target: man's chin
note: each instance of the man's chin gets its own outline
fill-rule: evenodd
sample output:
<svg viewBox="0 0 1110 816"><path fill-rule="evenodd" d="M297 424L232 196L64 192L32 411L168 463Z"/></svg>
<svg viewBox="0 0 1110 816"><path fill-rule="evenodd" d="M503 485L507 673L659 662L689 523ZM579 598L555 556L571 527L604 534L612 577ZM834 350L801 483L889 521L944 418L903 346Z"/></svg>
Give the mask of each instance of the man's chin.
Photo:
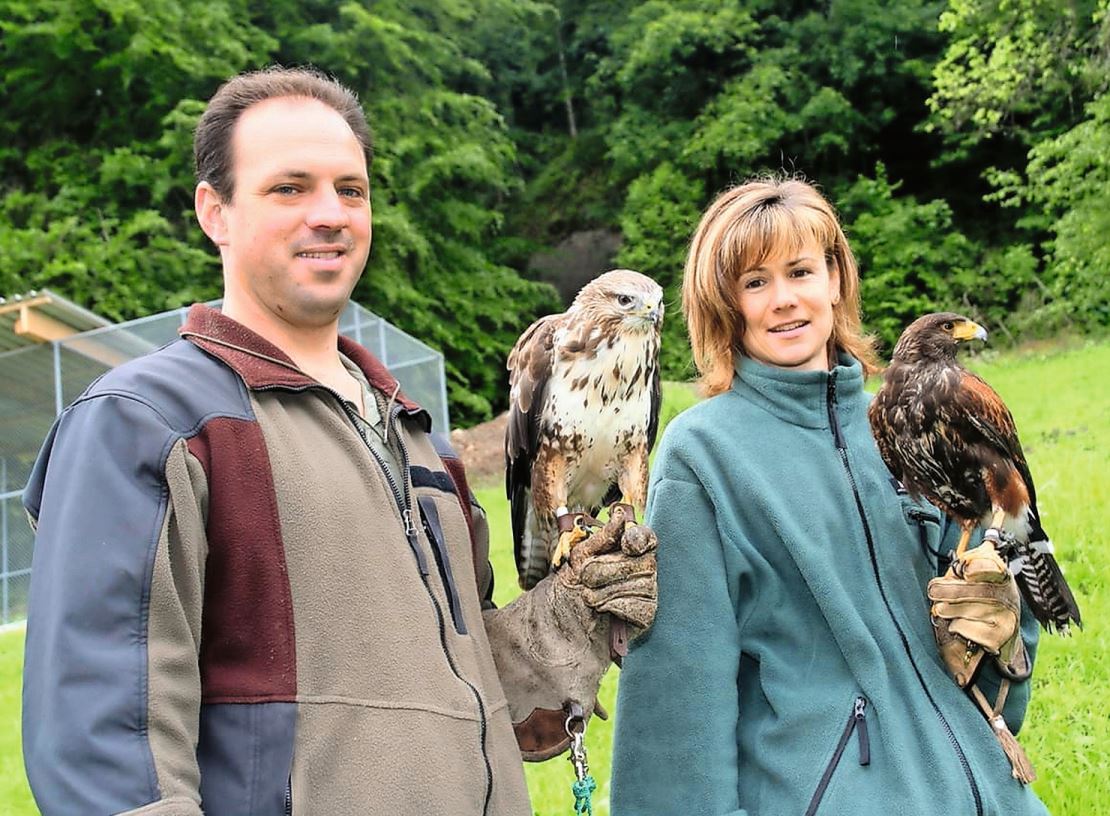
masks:
<svg viewBox="0 0 1110 816"><path fill-rule="evenodd" d="M310 292L302 291L278 305L275 311L289 324L299 328L314 329L324 328L335 323L339 318L349 302L351 291L345 287L339 292Z"/></svg>

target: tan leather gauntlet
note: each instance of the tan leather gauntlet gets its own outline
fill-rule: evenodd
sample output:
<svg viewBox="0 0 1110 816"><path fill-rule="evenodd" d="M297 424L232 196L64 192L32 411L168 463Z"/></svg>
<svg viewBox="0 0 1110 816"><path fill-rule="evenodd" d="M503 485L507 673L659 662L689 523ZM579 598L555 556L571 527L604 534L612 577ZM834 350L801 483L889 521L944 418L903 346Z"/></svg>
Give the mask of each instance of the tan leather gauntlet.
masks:
<svg viewBox="0 0 1110 816"><path fill-rule="evenodd" d="M1002 675L1014 681L1029 677L1030 669L1020 632L1020 595L1012 577L988 543L966 553L943 576L930 581L927 590L938 648L947 668L961 688L972 682L984 657L992 655Z"/></svg>

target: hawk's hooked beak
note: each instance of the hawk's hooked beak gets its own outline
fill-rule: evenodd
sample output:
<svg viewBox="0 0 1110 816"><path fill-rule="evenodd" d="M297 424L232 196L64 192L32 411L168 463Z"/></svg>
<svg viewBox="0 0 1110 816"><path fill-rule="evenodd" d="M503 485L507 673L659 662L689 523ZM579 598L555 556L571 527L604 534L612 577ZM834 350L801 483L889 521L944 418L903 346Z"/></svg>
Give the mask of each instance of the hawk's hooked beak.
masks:
<svg viewBox="0 0 1110 816"><path fill-rule="evenodd" d="M661 323L662 315L662 303L656 304L648 304L641 310L640 315L649 319L655 324Z"/></svg>
<svg viewBox="0 0 1110 816"><path fill-rule="evenodd" d="M988 336L987 332L982 326L972 321L969 320L958 323L954 328L952 334L955 339L959 341L963 341L975 339L986 341Z"/></svg>

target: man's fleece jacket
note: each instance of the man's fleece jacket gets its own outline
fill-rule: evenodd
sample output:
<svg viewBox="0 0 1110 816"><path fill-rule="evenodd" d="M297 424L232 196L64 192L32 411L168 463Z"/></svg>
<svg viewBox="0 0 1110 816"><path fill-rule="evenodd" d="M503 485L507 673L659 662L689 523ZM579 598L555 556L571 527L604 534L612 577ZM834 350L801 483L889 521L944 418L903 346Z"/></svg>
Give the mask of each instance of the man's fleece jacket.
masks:
<svg viewBox="0 0 1110 816"><path fill-rule="evenodd" d="M105 374L62 414L47 439L23 498L37 533L30 592L23 707L26 772L43 814L359 814L528 814L530 810L521 759L483 620L492 587L485 518L473 502L458 463L433 445L428 414L400 394L388 420L403 449L405 483L387 477L340 396L304 375L282 351L213 309L195 305L178 341ZM387 396L397 383L366 350L342 338L339 349Z"/></svg>
<svg viewBox="0 0 1110 816"><path fill-rule="evenodd" d="M947 673L934 642L925 585L940 570L936 554L950 551L959 530L930 505L915 501L892 479L871 436L860 362L844 355L832 371L790 371L743 358L730 390L686 411L666 428L652 475L647 517L659 540L659 605L653 628L633 645L623 664L616 716L611 802L613 816L813 816L1045 816L1045 809L1031 788L1013 780L1009 763L984 716ZM1016 732L1030 696L1030 682L1014 683L1003 714ZM1021 626L1031 660L1035 655L1037 622L1026 609ZM993 702L1000 677L985 664L980 685Z"/></svg>

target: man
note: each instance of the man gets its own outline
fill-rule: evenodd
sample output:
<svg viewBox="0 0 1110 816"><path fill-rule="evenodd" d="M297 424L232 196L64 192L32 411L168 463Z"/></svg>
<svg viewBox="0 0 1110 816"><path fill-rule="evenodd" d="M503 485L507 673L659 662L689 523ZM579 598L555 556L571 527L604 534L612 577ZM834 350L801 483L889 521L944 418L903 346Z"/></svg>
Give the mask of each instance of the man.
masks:
<svg viewBox="0 0 1110 816"><path fill-rule="evenodd" d="M338 320L367 260L371 235L368 127L353 93L313 71L274 69L235 77L216 92L196 130L196 216L221 253L225 286L223 312L194 305L177 342L105 375L61 415L46 442L23 499L37 532L28 623L23 712L24 750L29 780L43 814L530 814L514 723L527 755L546 757L565 746L563 705L577 701L588 718L609 659L608 612L641 627L649 625L655 606L654 555L601 554L576 571L568 566L501 610L492 609L487 528L454 455L429 434L430 418L367 351L338 335Z"/></svg>

